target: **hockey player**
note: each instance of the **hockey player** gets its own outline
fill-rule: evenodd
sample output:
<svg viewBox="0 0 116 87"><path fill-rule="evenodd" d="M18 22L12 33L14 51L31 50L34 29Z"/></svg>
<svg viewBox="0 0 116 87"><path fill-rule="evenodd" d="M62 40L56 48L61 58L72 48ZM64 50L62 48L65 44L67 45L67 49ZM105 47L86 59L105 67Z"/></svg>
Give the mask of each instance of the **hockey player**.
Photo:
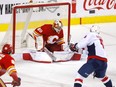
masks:
<svg viewBox="0 0 116 87"><path fill-rule="evenodd" d="M63 32L63 28L62 30L63 25L61 21L60 20L56 20L52 23L54 24L44 24L43 26L39 27L34 30L33 36L35 40L35 45L37 50L38 48L38 46L39 42L38 44L39 40L38 42L39 39L37 38L42 37L43 39L44 45L48 50L52 52L57 51L63 51L63 47L62 44L64 43L64 39L63 36L64 38Z"/></svg>
<svg viewBox="0 0 116 87"><path fill-rule="evenodd" d="M13 87L16 86L20 86L21 82L21 79L17 76L17 72L15 68L15 61L10 55L12 52L12 48L10 44L5 44L2 49L2 52L0 54L0 76L4 75L7 71L10 77L11 76L13 79L12 83ZM4 84L0 84L0 87L6 87L2 85Z"/></svg>
<svg viewBox="0 0 116 87"><path fill-rule="evenodd" d="M88 52L88 59L86 63L78 70L77 75L75 79L74 87L82 87L83 81L83 79L88 77L89 75L93 73L93 76L97 78L99 78L99 80L101 80L106 87L112 87L112 82L106 74L107 64L107 60L108 62L104 48L103 41L101 37L99 35L100 31L99 33L99 26L97 26L93 25L90 29L90 33L85 36L79 43L71 44L69 45L71 46L69 46L72 51L78 51L78 49L82 48L86 48Z"/></svg>

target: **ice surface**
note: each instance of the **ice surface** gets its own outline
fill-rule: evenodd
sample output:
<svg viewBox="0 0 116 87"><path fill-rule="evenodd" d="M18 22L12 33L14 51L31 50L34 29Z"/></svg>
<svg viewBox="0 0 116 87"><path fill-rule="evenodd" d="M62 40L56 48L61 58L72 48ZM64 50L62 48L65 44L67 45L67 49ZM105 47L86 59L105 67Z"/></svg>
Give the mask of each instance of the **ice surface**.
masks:
<svg viewBox="0 0 116 87"><path fill-rule="evenodd" d="M86 62L86 59L83 58L79 61L70 61L66 62L50 63L49 64L45 63L38 63L29 61L25 61L20 58L15 58L16 60L16 68L18 72L19 77L21 78L22 82L20 87L73 87L73 85L77 70L81 67L82 64ZM111 23L109 24L99 24L100 28L101 26L101 31L104 31L100 34L103 36L105 44L105 47L109 61L108 64L107 74L112 80L114 85L116 86L116 70L115 66L116 60L116 35L116 23ZM81 37L84 34L80 32L84 31L85 34L88 30L87 27L91 26L89 25L84 25L83 27L77 26L71 26L71 31L72 37L71 41L74 42L78 41ZM84 85L88 87L106 87L102 84L103 83L96 78L94 80L91 75L86 79L84 79ZM8 82L12 80L11 77L9 77L7 73L5 75L1 77L5 82ZM11 85L7 85L8 87L12 87ZM74 39L77 38L76 40ZM79 30L80 29L82 30ZM77 32L74 32L75 31Z"/></svg>

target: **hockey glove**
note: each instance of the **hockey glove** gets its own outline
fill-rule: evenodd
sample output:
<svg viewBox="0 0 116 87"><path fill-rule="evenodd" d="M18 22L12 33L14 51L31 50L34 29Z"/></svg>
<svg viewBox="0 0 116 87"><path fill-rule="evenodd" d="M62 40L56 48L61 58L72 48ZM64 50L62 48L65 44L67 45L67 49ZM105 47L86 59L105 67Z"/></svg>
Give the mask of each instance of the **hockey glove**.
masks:
<svg viewBox="0 0 116 87"><path fill-rule="evenodd" d="M71 51L73 51L74 53L74 51L78 52L78 48L76 48L76 45L79 43L72 44L71 42L69 46L69 47Z"/></svg>
<svg viewBox="0 0 116 87"><path fill-rule="evenodd" d="M13 80L12 83L13 87L16 86L20 86L21 84L21 78L18 78L18 81Z"/></svg>

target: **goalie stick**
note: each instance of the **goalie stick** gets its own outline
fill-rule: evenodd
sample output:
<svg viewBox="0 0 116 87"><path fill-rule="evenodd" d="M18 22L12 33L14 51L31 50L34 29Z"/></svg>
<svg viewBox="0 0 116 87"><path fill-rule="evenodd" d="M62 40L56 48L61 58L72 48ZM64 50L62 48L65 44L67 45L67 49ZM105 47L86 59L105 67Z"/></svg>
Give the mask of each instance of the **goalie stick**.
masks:
<svg viewBox="0 0 116 87"><path fill-rule="evenodd" d="M12 85L12 82L4 82L4 84L11 84L13 87L16 87L16 86ZM7 86L6 86L7 87ZM17 86L18 87L18 86Z"/></svg>
<svg viewBox="0 0 116 87"><path fill-rule="evenodd" d="M11 82L4 82L0 77L0 87L8 87L5 85L10 84L13 86L13 87L17 87L11 84L13 83Z"/></svg>
<svg viewBox="0 0 116 87"><path fill-rule="evenodd" d="M0 87L7 87L3 80L0 78Z"/></svg>
<svg viewBox="0 0 116 87"><path fill-rule="evenodd" d="M44 51L49 55L53 62L55 62L57 58L55 57L53 53L49 51L46 47L44 47Z"/></svg>

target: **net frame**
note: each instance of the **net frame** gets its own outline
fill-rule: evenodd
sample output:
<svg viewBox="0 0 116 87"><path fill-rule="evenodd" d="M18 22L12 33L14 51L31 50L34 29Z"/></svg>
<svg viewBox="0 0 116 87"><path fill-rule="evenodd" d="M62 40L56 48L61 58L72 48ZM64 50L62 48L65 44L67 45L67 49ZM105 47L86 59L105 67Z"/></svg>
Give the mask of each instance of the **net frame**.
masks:
<svg viewBox="0 0 116 87"><path fill-rule="evenodd" d="M68 8L68 20L67 18L68 22L68 26L67 24L68 30L68 34L67 41L69 45L70 41L70 24L71 12L71 8L70 3L66 2L61 2L63 3L45 3L39 4L41 3L35 4L30 4L22 5L18 5L14 6L12 12L13 18L12 23L13 25L12 26L13 28L12 35L13 33L12 38L13 52L14 54L15 52L15 44L16 30L16 10L20 8L20 9L27 8L40 7L54 6L67 5L68 6L67 10Z"/></svg>

